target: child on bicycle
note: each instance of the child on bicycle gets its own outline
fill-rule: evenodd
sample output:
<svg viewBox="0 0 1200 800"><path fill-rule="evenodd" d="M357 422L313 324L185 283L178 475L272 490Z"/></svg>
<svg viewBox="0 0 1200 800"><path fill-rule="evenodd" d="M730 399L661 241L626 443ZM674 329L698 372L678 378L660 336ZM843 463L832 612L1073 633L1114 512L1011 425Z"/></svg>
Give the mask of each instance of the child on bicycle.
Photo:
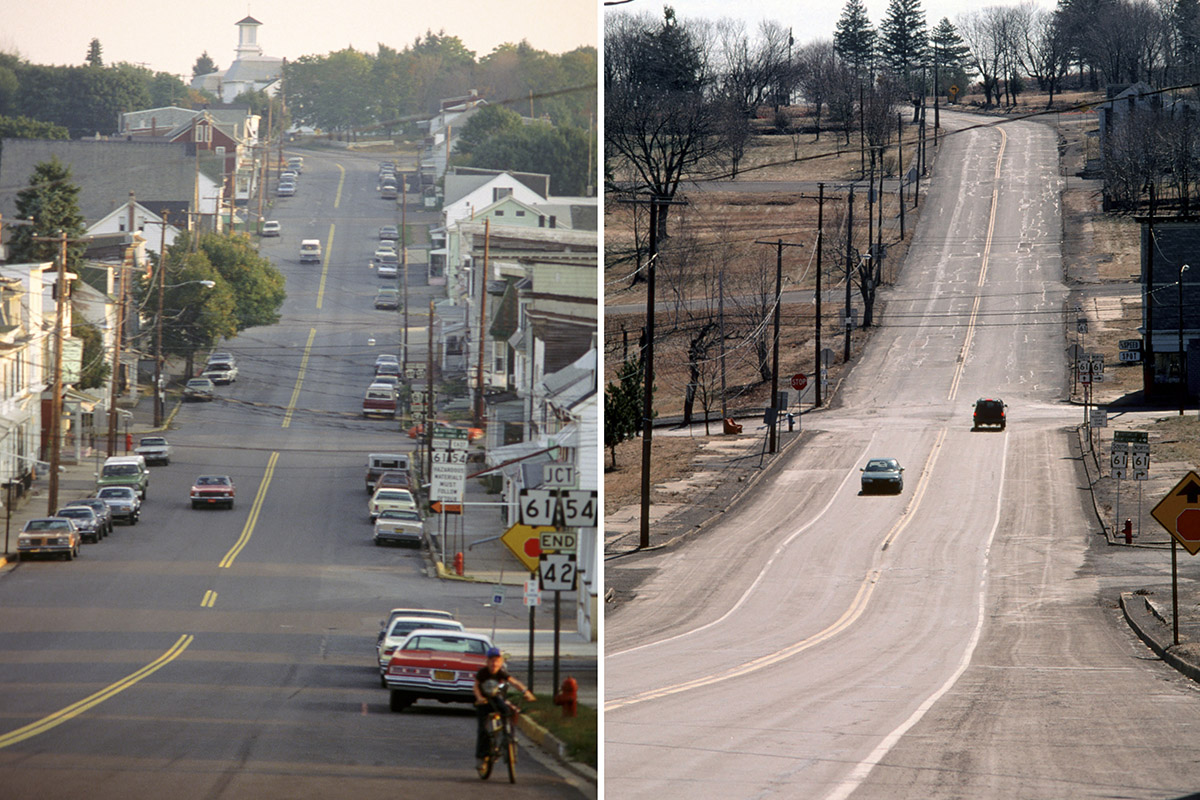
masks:
<svg viewBox="0 0 1200 800"><path fill-rule="evenodd" d="M482 768L490 750L489 746L490 740L486 722L492 708L487 697L483 693L483 682L490 680L507 683L522 692L525 700L532 701L536 699L532 692L506 670L504 656L498 647L492 647L487 650L485 666L477 671L474 682L475 706L477 717L477 732L476 751L477 767Z"/></svg>

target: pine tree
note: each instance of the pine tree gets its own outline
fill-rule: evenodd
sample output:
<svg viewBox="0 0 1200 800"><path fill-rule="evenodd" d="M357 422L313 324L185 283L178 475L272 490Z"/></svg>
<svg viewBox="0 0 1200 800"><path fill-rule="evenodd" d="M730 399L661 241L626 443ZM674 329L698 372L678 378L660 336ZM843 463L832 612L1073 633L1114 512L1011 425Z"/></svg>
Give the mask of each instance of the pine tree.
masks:
<svg viewBox="0 0 1200 800"><path fill-rule="evenodd" d="M79 187L70 182L70 169L54 156L50 161L37 164L26 188L18 192L15 205L17 219L32 220L32 224L14 226L10 240L10 262L21 263L51 262L58 258L60 246L57 242L36 239L35 237L56 237L61 231L70 239L79 239L85 232L84 220L78 209ZM68 243L67 270L76 272L84 247L82 243Z"/></svg>
<svg viewBox="0 0 1200 800"><path fill-rule="evenodd" d="M868 77L873 68L878 37L871 24L862 0L848 0L836 25L834 37L834 51L845 62L852 65L855 75L860 81Z"/></svg>
<svg viewBox="0 0 1200 800"><path fill-rule="evenodd" d="M210 74L217 71L218 67L205 50L197 59L193 67L192 74L193 78L203 75Z"/></svg>
<svg viewBox="0 0 1200 800"><path fill-rule="evenodd" d="M930 55L936 71L937 90L944 94L949 87L965 76L965 69L970 53L969 49L950 20L944 16L930 35Z"/></svg>
<svg viewBox="0 0 1200 800"><path fill-rule="evenodd" d="M880 55L887 66L905 85L909 85L912 73L923 64L928 48L928 35L923 11L918 0L890 0L886 16L880 27Z"/></svg>
<svg viewBox="0 0 1200 800"><path fill-rule="evenodd" d="M618 370L617 381L608 383L605 395L605 446L611 450L612 468L616 467L615 455L617 446L622 442L636 437L642 426L642 419L644 396L642 391L644 374L641 358L624 361Z"/></svg>
<svg viewBox="0 0 1200 800"><path fill-rule="evenodd" d="M1177 72L1173 80L1180 83L1194 80L1200 70L1200 0L1176 0L1170 19L1174 45L1173 50L1173 66Z"/></svg>
<svg viewBox="0 0 1200 800"><path fill-rule="evenodd" d="M102 55L102 47L98 38L93 38L89 44L88 51L85 61L88 66L99 67L104 67Z"/></svg>

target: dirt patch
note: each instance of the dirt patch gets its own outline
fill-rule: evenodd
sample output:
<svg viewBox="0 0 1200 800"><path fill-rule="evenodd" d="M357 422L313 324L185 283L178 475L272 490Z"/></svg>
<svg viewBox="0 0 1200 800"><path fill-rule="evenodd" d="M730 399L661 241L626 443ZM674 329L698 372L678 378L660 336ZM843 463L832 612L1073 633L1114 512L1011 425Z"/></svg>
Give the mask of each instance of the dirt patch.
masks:
<svg viewBox="0 0 1200 800"><path fill-rule="evenodd" d="M638 438L618 445L616 455L617 469L612 469L612 455L610 450L605 450L604 497L606 514L610 514L622 507L640 502L641 490L641 474L642 440ZM655 436L651 443L651 474L653 478L651 493L651 502L663 502L672 496L654 486L688 477L693 471L693 461L700 448L699 441L690 437L670 436Z"/></svg>

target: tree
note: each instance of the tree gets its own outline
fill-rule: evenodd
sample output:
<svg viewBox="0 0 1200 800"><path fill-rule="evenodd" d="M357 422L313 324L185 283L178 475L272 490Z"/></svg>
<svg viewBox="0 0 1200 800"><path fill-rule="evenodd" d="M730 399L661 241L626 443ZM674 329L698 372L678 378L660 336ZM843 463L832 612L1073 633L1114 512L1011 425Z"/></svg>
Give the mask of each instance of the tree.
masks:
<svg viewBox="0 0 1200 800"><path fill-rule="evenodd" d="M800 92L811 107L816 131L814 141L820 141L822 110L827 103L834 86L833 76L838 64L833 42L828 40L809 43L801 48L797 56L796 75Z"/></svg>
<svg viewBox="0 0 1200 800"><path fill-rule="evenodd" d="M550 186L553 194L570 195L582 195L592 179L587 170L590 139L585 131L571 127L558 128L545 122L538 121L499 133L476 146L470 160L471 165L483 168L547 173L551 176Z"/></svg>
<svg viewBox="0 0 1200 800"><path fill-rule="evenodd" d="M219 68L205 49L197 59L192 69L192 78L217 72Z"/></svg>
<svg viewBox="0 0 1200 800"><path fill-rule="evenodd" d="M879 47L883 60L894 75L912 92L915 71L919 69L925 58L928 45L928 35L923 11L918 0L890 0L886 16L880 26Z"/></svg>
<svg viewBox="0 0 1200 800"><path fill-rule="evenodd" d="M78 209L79 187L70 181L70 169L55 157L48 162L41 162L36 165L26 188L18 192L15 205L17 219L32 220L32 224L13 226L10 238L10 262L23 263L53 262L59 258L60 246L57 242L42 240L65 233L68 239L79 239L85 232L84 220ZM76 272L85 246L80 242L67 242L67 271Z"/></svg>
<svg viewBox="0 0 1200 800"><path fill-rule="evenodd" d="M72 325L72 335L83 342L80 377L75 385L80 389L87 389L100 387L106 385L111 369L104 346L102 334L95 325L75 318Z"/></svg>
<svg viewBox="0 0 1200 800"><path fill-rule="evenodd" d="M1200 75L1200 0L1176 0L1170 15L1172 75L1168 80L1176 84L1193 81Z"/></svg>
<svg viewBox="0 0 1200 800"><path fill-rule="evenodd" d="M946 93L950 86L958 85L965 89L966 81L965 66L971 52L955 27L948 18L943 17L930 34L930 54L935 73L934 77L935 87L939 93Z"/></svg>
<svg viewBox="0 0 1200 800"><path fill-rule="evenodd" d="M279 311L286 296L283 275L267 258L259 255L249 236L243 233L226 235L210 233L199 236L198 250L205 255L208 262L225 283L234 290L234 302L233 315L237 331L252 327L273 324L279 320Z"/></svg>
<svg viewBox="0 0 1200 800"><path fill-rule="evenodd" d="M104 65L102 55L102 47L98 38L94 38L90 41L85 61L88 66L102 68Z"/></svg>
<svg viewBox="0 0 1200 800"><path fill-rule="evenodd" d="M469 118L459 135L455 149L455 153L467 156L473 155L476 149L494 136L514 133L522 127L521 115L502 105L489 105L481 108Z"/></svg>
<svg viewBox="0 0 1200 800"><path fill-rule="evenodd" d="M0 116L0 140L9 138L18 139L33 139L66 140L70 138L66 128L52 123L38 121L24 116L10 117Z"/></svg>
<svg viewBox="0 0 1200 800"><path fill-rule="evenodd" d="M640 357L626 361L618 368L616 381L608 383L606 387L604 412L605 436L605 446L610 448L612 461L611 468L616 469L616 448L622 442L635 438L642 427L644 370Z"/></svg>
<svg viewBox="0 0 1200 800"><path fill-rule="evenodd" d="M675 18L673 10L668 6L660 23L649 16L610 15L606 20L605 45L605 155L609 171L625 188L660 198L673 198L680 181L697 175L721 145L716 134L716 113L707 93L713 82L705 66L699 45L690 31ZM669 205L658 207L658 235L665 239Z"/></svg>
<svg viewBox="0 0 1200 800"><path fill-rule="evenodd" d="M834 37L834 50L841 59L851 66L855 78L860 82L866 80L873 68L878 37L871 24L862 0L848 0L836 25Z"/></svg>
<svg viewBox="0 0 1200 800"><path fill-rule="evenodd" d="M1004 44L1002 21L1004 9L997 7L989 7L982 10L965 14L959 18L958 28L970 51L970 65L973 71L979 74L987 105L991 106L994 100L999 101L999 77L1002 66Z"/></svg>

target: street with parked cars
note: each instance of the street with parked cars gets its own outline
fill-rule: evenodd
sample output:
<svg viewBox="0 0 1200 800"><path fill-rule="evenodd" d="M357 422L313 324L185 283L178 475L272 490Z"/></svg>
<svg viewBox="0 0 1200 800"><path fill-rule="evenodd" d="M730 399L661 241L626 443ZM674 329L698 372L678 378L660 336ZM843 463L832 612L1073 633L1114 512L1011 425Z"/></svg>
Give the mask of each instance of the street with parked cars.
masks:
<svg viewBox="0 0 1200 800"><path fill-rule="evenodd" d="M303 162L304 189L270 209L280 234L260 239L260 250L285 272L288 293L279 324L247 331L204 358L168 410L164 430L151 430L151 397L142 398L129 425L140 452L124 467L119 452L102 486L105 455L71 468L56 511L77 507L75 498L95 497L110 513L111 537L85 542L72 518L47 515L46 531L29 531L30 555L0 578L0 606L21 608L23 635L14 639L14 614L0 628L13 669L0 686L0 708L21 708L21 724L47 718L90 697L96 705L3 751L21 759L6 766L6 793L34 797L48 774L63 767L62 753L89 764L88 795L99 799L146 796L147 774L155 775L153 794L177 796L294 796L298 779L314 794L382 797L407 784L420 794L455 794L474 774L475 721L468 696L479 641L495 642L515 655L514 668L526 669L529 615L519 586L437 579L429 545L439 526L426 518L428 497L415 478L416 447L395 419L398 392L405 389L397 315L372 309L381 278L363 267L380 244L381 228L398 223L396 205L379 202L375 159L355 154L318 152ZM550 764L555 760L528 748L516 797L573 797L587 782ZM537 693L549 695L550 615L538 611ZM411 308L426 308L437 290L426 284L423 262L410 256ZM363 418L366 387L388 392L392 413ZM408 331L409 354L424 360L427 342L421 321ZM342 208L334 215L332 200L340 175L335 162L347 170ZM87 658L43 660L37 653L73 652L87 646ZM388 630L390 616L429 626ZM507 553L495 572L513 575L518 563ZM594 644L583 677L595 685ZM380 656L386 646L404 654L399 662ZM364 472L371 509L363 517ZM301 255L301 240L318 243Z"/></svg>

